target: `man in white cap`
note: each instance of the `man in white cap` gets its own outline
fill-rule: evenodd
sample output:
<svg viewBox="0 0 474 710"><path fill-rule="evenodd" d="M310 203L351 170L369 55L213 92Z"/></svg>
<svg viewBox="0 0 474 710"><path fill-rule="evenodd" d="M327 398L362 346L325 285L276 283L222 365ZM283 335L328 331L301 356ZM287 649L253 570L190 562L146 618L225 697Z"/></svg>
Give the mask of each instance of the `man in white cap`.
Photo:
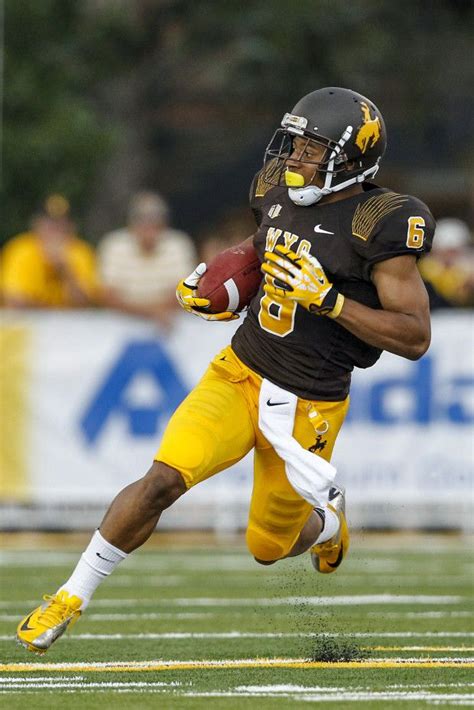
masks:
<svg viewBox="0 0 474 710"><path fill-rule="evenodd" d="M103 288L102 293L103 305L124 313L150 319L165 327L169 325L177 308L174 286L181 276L183 267L192 269L196 256L194 246L189 236L183 232L170 228L168 206L162 197L156 193L144 192L134 196L130 202L127 227L107 234L102 240L98 248L99 266Z"/></svg>

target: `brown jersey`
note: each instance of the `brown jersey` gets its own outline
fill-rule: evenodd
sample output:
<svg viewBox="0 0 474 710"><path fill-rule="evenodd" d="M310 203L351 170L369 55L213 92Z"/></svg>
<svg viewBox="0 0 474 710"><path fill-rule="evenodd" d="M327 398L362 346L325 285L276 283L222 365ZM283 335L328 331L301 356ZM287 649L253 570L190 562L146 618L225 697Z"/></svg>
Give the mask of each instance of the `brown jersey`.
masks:
<svg viewBox="0 0 474 710"><path fill-rule="evenodd" d="M289 198L287 188L267 185L257 175L252 184L250 201L259 227L253 242L261 259L266 250L272 251L277 244L282 244L297 252L310 251L321 263L329 279L342 294L372 308L382 308L370 272L375 263L401 255L412 254L418 257L431 249L435 222L427 206L413 196L398 194L370 183L363 183L363 192L339 201L304 207L295 205ZM305 399L335 401L344 399L349 392L351 373L354 367L368 368L376 362L382 351L364 342L329 317L312 314L289 299L276 300L264 294L263 281L259 291L252 301L246 318L233 337L232 346L239 358L256 372L278 385Z"/></svg>

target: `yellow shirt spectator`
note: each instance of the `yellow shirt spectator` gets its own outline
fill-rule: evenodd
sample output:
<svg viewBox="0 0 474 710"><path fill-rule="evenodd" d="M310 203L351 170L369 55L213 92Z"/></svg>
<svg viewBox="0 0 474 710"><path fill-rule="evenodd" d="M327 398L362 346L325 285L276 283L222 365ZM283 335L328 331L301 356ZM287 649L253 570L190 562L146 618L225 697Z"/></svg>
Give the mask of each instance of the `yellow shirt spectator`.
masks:
<svg viewBox="0 0 474 710"><path fill-rule="evenodd" d="M432 298L435 307L472 307L474 303L474 256L470 231L466 223L459 219L447 217L439 220L436 227L432 252L420 260L419 265L420 272L424 281L432 286L434 290L445 302L440 305Z"/></svg>
<svg viewBox="0 0 474 710"><path fill-rule="evenodd" d="M94 251L85 241L68 234L54 234L57 225L42 225L34 232L25 232L11 239L4 248L2 262L4 302L6 306L17 307L42 307L46 308L79 307L87 306L93 301L96 288L96 275ZM45 235L45 228L51 232Z"/></svg>

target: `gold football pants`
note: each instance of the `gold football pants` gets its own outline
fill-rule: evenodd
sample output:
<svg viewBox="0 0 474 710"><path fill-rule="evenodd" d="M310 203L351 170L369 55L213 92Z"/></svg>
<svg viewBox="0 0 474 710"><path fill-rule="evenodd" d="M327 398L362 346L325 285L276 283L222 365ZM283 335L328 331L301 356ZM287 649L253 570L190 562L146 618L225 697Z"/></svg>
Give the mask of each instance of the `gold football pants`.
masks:
<svg viewBox="0 0 474 710"><path fill-rule="evenodd" d="M282 558L291 550L312 510L312 506L295 492L288 481L283 460L279 457L258 428L258 405L261 377L241 362L229 346L216 356L201 380L171 417L155 459L177 469L182 475L188 489L240 460L254 447L254 480L246 539L250 551L257 559L268 561ZM304 448L309 449L329 460L339 431L347 411L349 398L336 402L314 402L298 399L293 436Z"/></svg>

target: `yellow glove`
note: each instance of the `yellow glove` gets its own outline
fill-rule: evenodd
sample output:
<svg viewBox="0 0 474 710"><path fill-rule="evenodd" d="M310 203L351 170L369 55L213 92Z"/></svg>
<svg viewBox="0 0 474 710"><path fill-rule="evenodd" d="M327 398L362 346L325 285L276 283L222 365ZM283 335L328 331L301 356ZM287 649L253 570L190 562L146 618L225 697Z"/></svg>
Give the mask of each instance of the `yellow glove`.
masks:
<svg viewBox="0 0 474 710"><path fill-rule="evenodd" d="M265 252L265 260L261 268L272 280L267 282L263 289L271 297L288 298L298 303L309 311L318 315L327 315L332 318L338 317L342 309L345 297L337 291L327 277L319 261L309 253L303 252L300 256L285 247L277 245L274 252Z"/></svg>
<svg viewBox="0 0 474 710"><path fill-rule="evenodd" d="M228 311L220 313L208 313L210 302L208 299L197 297L197 287L200 279L206 271L207 267L205 263L201 263L196 268L187 278L179 282L176 291L176 296L179 303L184 310L209 321L229 321L238 318L238 314Z"/></svg>

